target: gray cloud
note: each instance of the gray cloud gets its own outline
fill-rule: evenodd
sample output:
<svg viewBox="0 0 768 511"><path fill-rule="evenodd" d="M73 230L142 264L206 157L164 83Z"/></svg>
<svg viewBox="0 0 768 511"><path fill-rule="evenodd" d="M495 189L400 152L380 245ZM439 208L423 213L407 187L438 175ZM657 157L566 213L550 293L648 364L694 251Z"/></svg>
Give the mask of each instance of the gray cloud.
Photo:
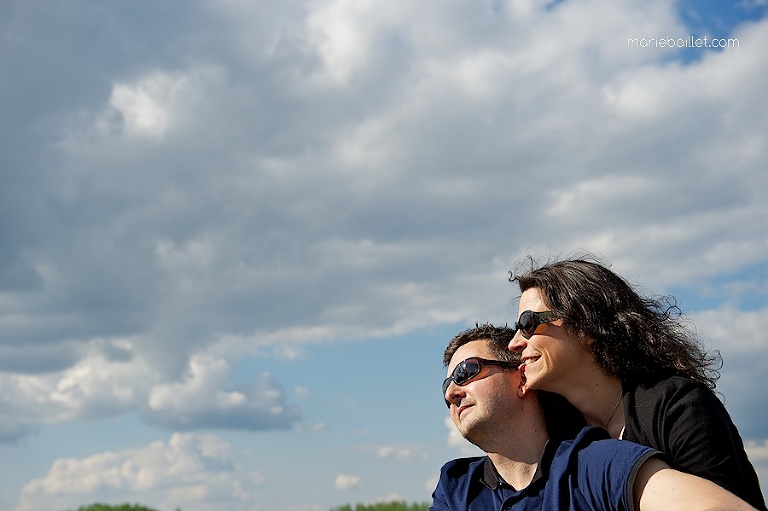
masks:
<svg viewBox="0 0 768 511"><path fill-rule="evenodd" d="M737 28L741 47L712 52L688 62L682 51L627 49L626 38L686 31L667 1L614 5L571 2L552 4L431 2L355 4L331 1L302 6L292 3L191 2L177 12L162 4L97 6L78 1L47 10L18 2L4 8L0 29L7 43L0 94L5 113L1 119L0 260L2 378L7 388L28 377L50 394L59 381L73 379L72 391L51 400L46 414L32 414L4 434L14 438L36 423L136 411L148 421L170 427L286 428L301 416L270 376L243 389L231 388L226 367L288 331L289 344L400 333L418 327L489 317L512 293L502 282L509 263L529 250L555 252L584 247L611 255L615 265L651 286L686 286L765 264L767 204L764 199L767 121L761 110L768 73L763 55L768 29L765 20ZM120 371L121 383L89 395L90 383L115 380L102 367ZM24 408L9 396L0 412L6 418ZM131 394L119 390L140 377L146 378ZM214 355L229 342L231 346L223 362ZM204 359L210 372L193 373ZM163 397L180 390L184 400Z"/></svg>

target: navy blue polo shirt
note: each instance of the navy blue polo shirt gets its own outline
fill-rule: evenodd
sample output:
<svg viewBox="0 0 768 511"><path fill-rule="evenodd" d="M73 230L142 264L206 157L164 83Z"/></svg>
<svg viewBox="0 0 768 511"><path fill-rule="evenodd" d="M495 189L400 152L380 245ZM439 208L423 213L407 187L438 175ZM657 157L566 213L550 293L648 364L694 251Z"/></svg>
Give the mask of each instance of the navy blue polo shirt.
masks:
<svg viewBox="0 0 768 511"><path fill-rule="evenodd" d="M653 449L627 441L611 439L606 431L600 428L585 427L574 440L560 441L550 440L547 444L532 481L525 489L517 490L503 480L487 457L462 458L446 463L442 468L439 482L433 494L432 511L530 511L553 510L586 511L634 511L633 485L637 472L644 461L659 453Z"/></svg>

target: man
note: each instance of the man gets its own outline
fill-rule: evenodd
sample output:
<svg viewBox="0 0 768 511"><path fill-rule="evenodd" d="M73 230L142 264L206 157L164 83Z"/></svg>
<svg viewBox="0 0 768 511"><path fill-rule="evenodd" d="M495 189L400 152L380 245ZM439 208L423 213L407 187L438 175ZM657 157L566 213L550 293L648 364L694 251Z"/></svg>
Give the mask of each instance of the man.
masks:
<svg viewBox="0 0 768 511"><path fill-rule="evenodd" d="M448 376L443 385L444 397L455 426L465 438L486 452L486 456L453 460L442 467L439 483L433 494L432 511L502 510L641 511L732 511L755 510L745 502L710 481L670 469L658 451L634 443L613 439L601 428L586 427L572 440L550 439L544 409L536 392L521 392L522 382L517 370L520 360L506 349L515 332L509 328L484 325L462 332L450 342L444 354L444 363L448 368Z"/></svg>

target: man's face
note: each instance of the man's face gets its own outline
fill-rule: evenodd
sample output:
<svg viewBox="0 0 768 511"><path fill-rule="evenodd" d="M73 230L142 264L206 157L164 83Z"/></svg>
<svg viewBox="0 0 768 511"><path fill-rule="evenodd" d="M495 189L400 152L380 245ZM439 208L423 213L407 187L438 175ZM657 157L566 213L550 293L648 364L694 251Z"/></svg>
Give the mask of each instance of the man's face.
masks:
<svg viewBox="0 0 768 511"><path fill-rule="evenodd" d="M484 439L490 438L499 431L510 427L511 415L518 401L517 388L519 377L515 370L485 364L476 377L461 386L452 381L445 392L445 399L449 402L451 419L461 434L470 441L483 448ZM497 360L485 340L477 340L465 344L458 348L451 359L446 376L451 376L455 367L464 360L473 357L492 360Z"/></svg>

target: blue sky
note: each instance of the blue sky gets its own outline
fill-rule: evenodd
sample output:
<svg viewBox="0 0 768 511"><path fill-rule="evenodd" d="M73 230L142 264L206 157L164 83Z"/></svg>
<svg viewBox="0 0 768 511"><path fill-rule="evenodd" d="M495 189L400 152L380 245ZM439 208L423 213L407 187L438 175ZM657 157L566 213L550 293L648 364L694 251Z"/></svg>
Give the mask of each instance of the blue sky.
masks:
<svg viewBox="0 0 768 511"><path fill-rule="evenodd" d="M505 276L521 257L593 252L645 292L676 294L707 346L722 351L724 365L718 389L741 432L764 486L768 489L768 442L765 317L768 312L768 117L766 111L768 24L765 1L460 1L340 0L261 2L235 0L128 2L8 2L0 4L0 396L0 510L73 509L90 502L138 502L166 511L324 511L340 504L389 500L427 501L445 460L477 452L453 433L439 392L442 348L455 333L477 322L512 323L516 318L515 290ZM690 37L731 38L726 48L630 47L628 41Z"/></svg>

